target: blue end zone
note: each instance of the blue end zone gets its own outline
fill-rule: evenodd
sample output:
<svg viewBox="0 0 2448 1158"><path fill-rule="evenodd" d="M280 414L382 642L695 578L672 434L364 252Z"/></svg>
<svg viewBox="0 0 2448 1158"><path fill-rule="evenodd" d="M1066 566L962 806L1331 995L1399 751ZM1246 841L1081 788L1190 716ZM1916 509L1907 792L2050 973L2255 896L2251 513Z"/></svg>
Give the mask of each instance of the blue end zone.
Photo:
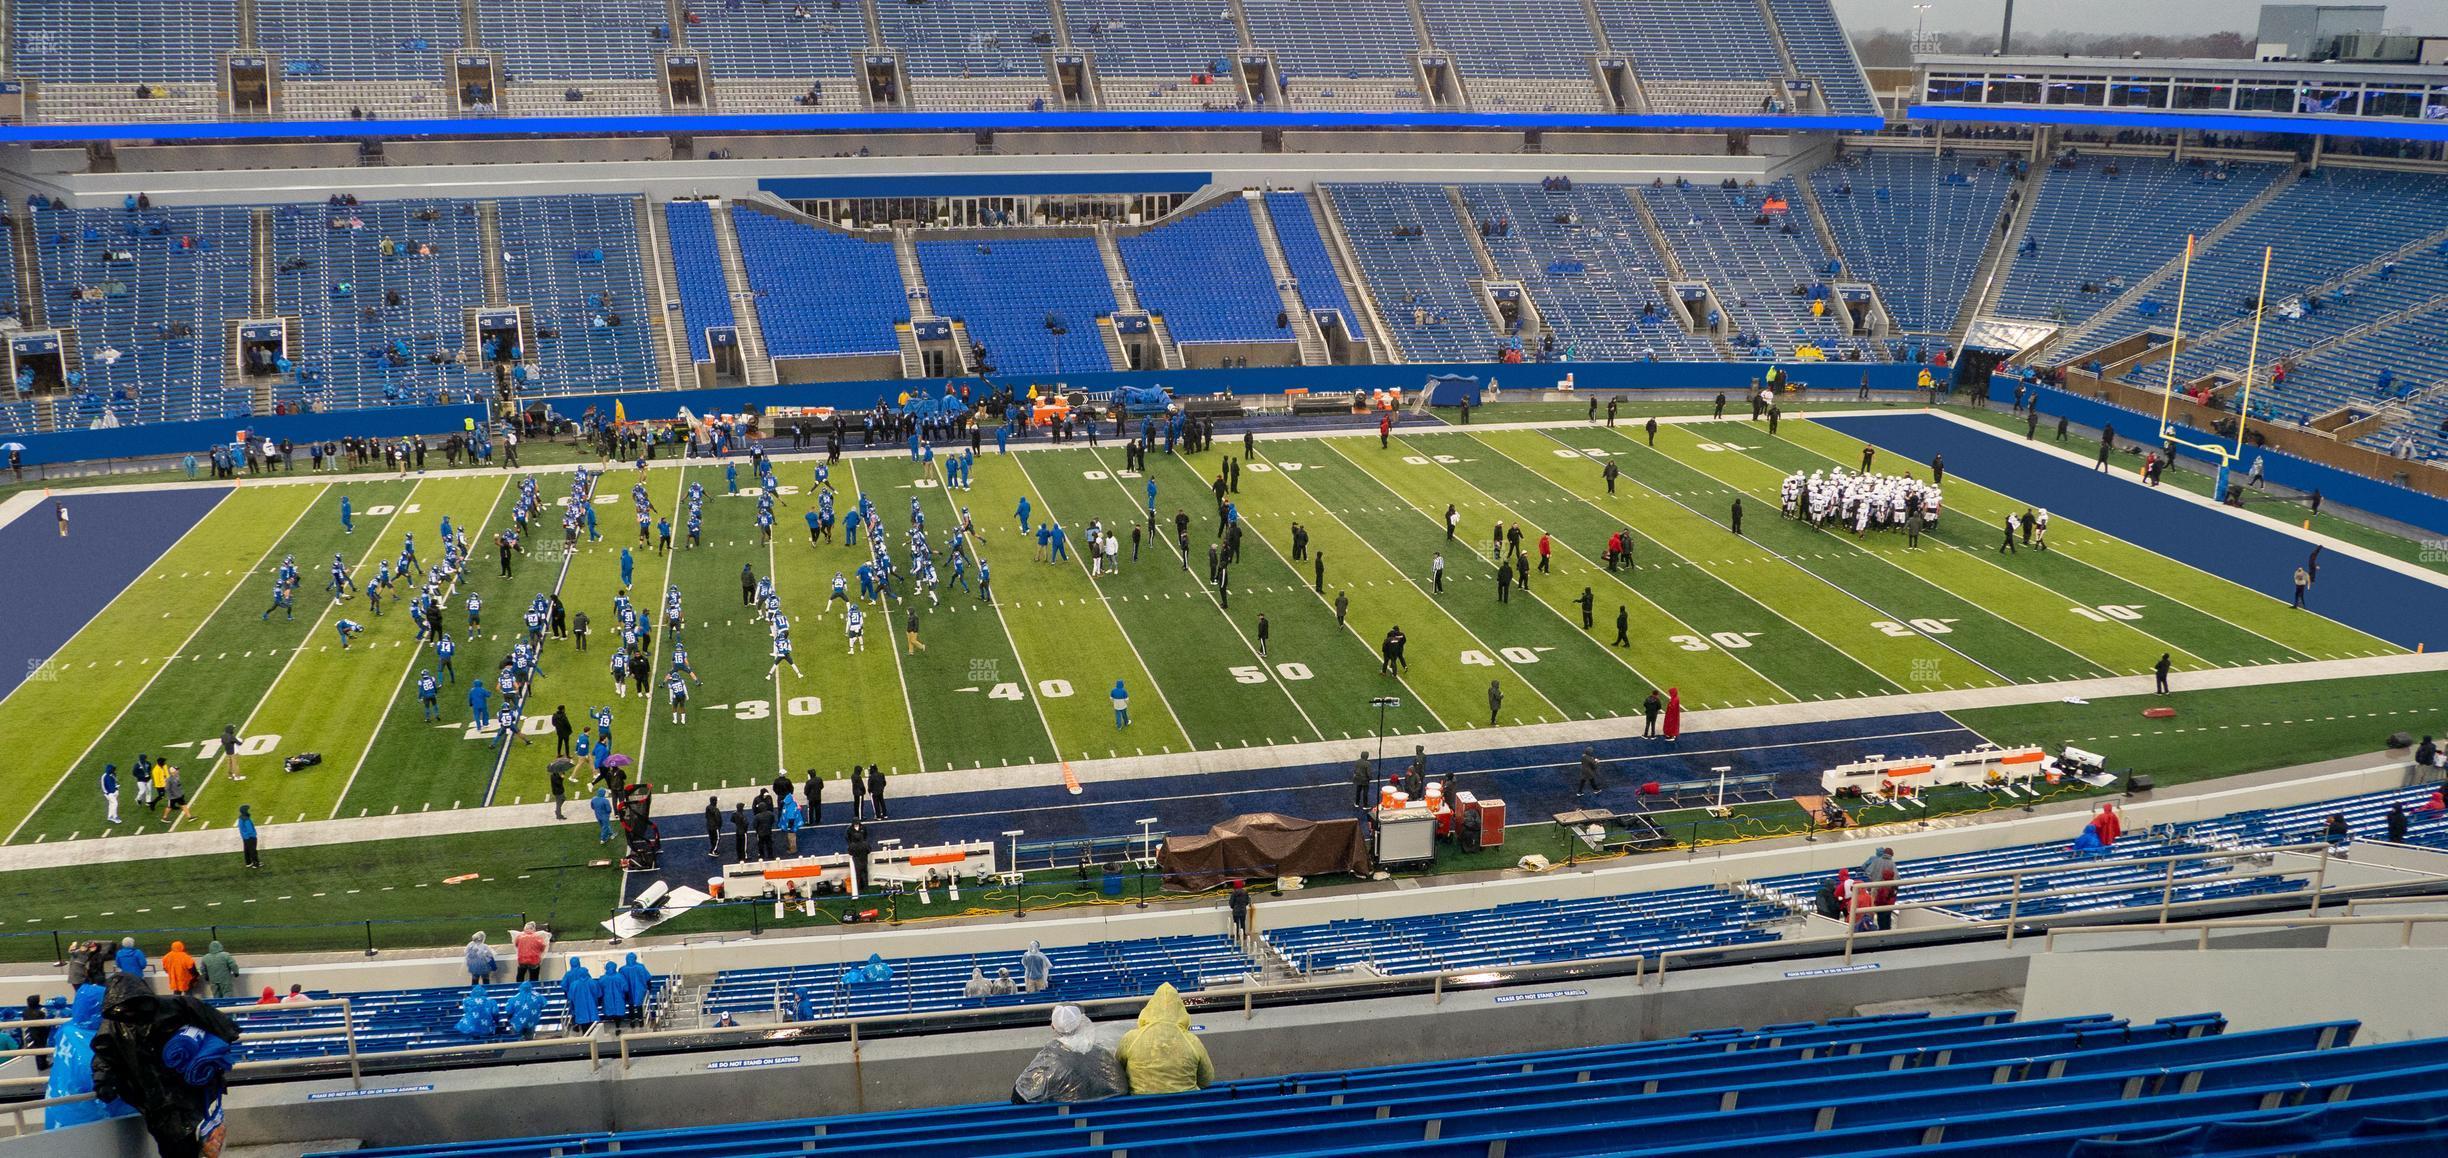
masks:
<svg viewBox="0 0 2448 1158"><path fill-rule="evenodd" d="M1431 777L1454 773L1457 790L1506 801L1511 826L1547 825L1554 814L1584 805L1640 811L1639 785L1712 781L1714 765L1732 765L1735 775L1774 773L1781 797L1817 793L1824 768L1877 755L1949 754L1976 746L1984 739L1941 713L1917 713L1864 719L1686 733L1674 744L1630 738L1596 742L1606 789L1577 804L1571 796L1582 744L1564 744L1431 755ZM1199 833L1231 816L1265 811L1317 819L1352 815L1351 765L1336 763L1096 783L1074 798L1058 784L899 800L887 793L895 819L869 822L871 840L899 839L914 846L967 839L1008 843L999 833L1024 828L1023 842L1134 835L1140 818L1158 816L1157 833ZM662 785L655 803L666 843L660 874L630 874L631 895L659 878L700 888L722 869L708 854L702 823L703 800ZM842 852L849 800L845 784L827 784L823 827L802 833L801 855ZM1380 776L1407 766L1411 744L1389 737ZM1353 754L1377 749L1373 738L1349 742ZM726 818L722 856L729 858L731 837Z"/></svg>
<svg viewBox="0 0 2448 1158"><path fill-rule="evenodd" d="M0 694L13 690L32 673L35 665L50 657L224 498L231 488L219 487L118 494L58 495L71 517L71 536L59 538L52 501L47 499L0 530L0 592L4 592L9 614L0 618ZM72 673L46 673L46 678L72 678Z"/></svg>
<svg viewBox="0 0 2448 1158"><path fill-rule="evenodd" d="M1822 417L1821 424L1927 464L1936 453L1947 455L1949 473L2067 517L2284 602L2291 600L2293 570L2307 559L2314 544L2292 534L2146 486L2126 470L2098 471L2027 445L2014 437L1927 414ZM2411 650L2421 643L2448 637L2448 587L2338 553L2324 552L2309 606L2328 617Z"/></svg>

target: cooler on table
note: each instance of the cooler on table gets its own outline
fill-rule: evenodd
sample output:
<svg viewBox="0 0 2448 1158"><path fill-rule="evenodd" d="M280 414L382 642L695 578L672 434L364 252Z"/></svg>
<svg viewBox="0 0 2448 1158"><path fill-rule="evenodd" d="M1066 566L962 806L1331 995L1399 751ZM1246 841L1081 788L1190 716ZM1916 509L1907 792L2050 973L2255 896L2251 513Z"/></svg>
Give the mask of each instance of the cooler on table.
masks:
<svg viewBox="0 0 2448 1158"><path fill-rule="evenodd" d="M1464 813L1476 813L1480 819L1480 843L1482 848L1502 846L1504 842L1506 805L1501 799L1481 799L1468 792L1457 793L1458 804Z"/></svg>

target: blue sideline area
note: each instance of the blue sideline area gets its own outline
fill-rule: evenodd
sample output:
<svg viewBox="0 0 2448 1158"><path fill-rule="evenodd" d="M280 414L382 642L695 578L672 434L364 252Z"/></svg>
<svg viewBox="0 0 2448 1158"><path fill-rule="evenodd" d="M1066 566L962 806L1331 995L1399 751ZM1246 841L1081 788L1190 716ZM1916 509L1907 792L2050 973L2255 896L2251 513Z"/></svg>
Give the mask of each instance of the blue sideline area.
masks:
<svg viewBox="0 0 2448 1158"><path fill-rule="evenodd" d="M1125 837L1139 833L1138 818L1160 816L1156 833L1198 833L1232 816L1260 812L1323 818L1352 814L1351 765L1340 762L1207 775L1196 774L1101 783L1087 780L1084 795L1073 797L1059 784L900 800L886 795L895 818L868 824L872 841L899 839L913 846L970 839L1008 843L998 834L1019 827L1026 842ZM1983 738L1938 712L1852 720L1686 733L1673 745L1630 737L1596 743L1606 787L1586 802L1629 813L1642 807L1639 785L1713 782L1712 766L1731 763L1740 775L1773 774L1780 797L1816 793L1823 768L1871 756L1958 752L1981 744ZM1554 813L1578 807L1570 794L1582 745L1568 744L1431 755L1431 778L1453 772L1457 790L1506 801L1510 825L1547 824ZM656 796L665 842L660 872L629 874L629 896L658 880L699 887L722 871L704 841L701 800L668 784ZM824 821L803 833L800 852L841 852L848 818L848 788L835 782L826 789ZM1388 776L1407 765L1411 744L1389 736L1379 771ZM1351 752L1376 751L1373 738L1351 740ZM731 857L729 828L721 856Z"/></svg>
<svg viewBox="0 0 2448 1158"><path fill-rule="evenodd" d="M2256 450L2268 458L2265 476L2272 483L2300 491L2320 490L2326 499L2417 527L2448 535L2448 499L2274 450ZM2137 434L2154 430L2158 418L2054 388L2035 387L2040 393L2042 413L2049 416L2064 415L2077 424L2098 429L2105 423L2113 423L2121 430ZM2014 380L2000 375L1989 384L1990 398L2002 402L2010 398ZM2197 443L2222 441L2216 436L2179 420L2185 440ZM2199 464L2211 461L2206 454L2181 446L2176 453Z"/></svg>
<svg viewBox="0 0 2448 1158"><path fill-rule="evenodd" d="M1722 1155L1733 1144L1751 1158L1809 1155L2196 1155L2235 1158L2291 1153L2437 1153L2447 1137L2448 1040L2423 1040L2348 1047L2360 1025L2339 1021L2233 1033L2215 1012L2137 1023L2101 1015L2018 1022L2008 1013L1909 1015L1713 1030L1670 1039L1217 1082L1205 1090L1066 1105L980 1104L791 1120L350 1150L358 1158L509 1158L626 1153L698 1158L923 1151L958 1155L1402 1155L1406 1158L1573 1155Z"/></svg>
<svg viewBox="0 0 2448 1158"><path fill-rule="evenodd" d="M0 591L6 592L9 614L0 618L0 696L34 676L36 666L49 658L231 492L226 486L157 492L100 494L63 493L56 498L71 515L71 535L59 538L52 501L43 501L0 529ZM42 678L64 678L66 673L45 671Z"/></svg>
<svg viewBox="0 0 2448 1158"><path fill-rule="evenodd" d="M1908 462L1928 463L1935 454L1945 453L1951 474L2074 520L2285 602L2291 598L2291 575L2313 548L2306 539L2242 517L2199 505L2186 496L2144 486L2118 457L2105 472L2052 455L2010 436L1923 413L1829 417L1818 420L1832 429L1902 454ZM2448 587L2338 553L2324 553L2309 606L2319 613L2410 650L2448 635Z"/></svg>

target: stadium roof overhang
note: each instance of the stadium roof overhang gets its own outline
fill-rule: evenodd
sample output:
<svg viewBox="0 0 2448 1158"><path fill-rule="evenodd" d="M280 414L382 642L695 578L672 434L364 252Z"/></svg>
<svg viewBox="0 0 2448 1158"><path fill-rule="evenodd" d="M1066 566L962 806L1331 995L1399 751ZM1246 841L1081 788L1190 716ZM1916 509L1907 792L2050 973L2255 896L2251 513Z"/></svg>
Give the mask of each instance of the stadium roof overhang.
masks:
<svg viewBox="0 0 2448 1158"><path fill-rule="evenodd" d="M1873 116L1426 112L1062 111L1044 112L705 114L584 117L483 117L386 120L247 121L0 124L0 144L54 144L138 140L187 142L438 137L602 136L632 134L888 132L1111 131L1390 129L1477 129L1537 131L1872 132L1884 125Z"/></svg>
<svg viewBox="0 0 2448 1158"><path fill-rule="evenodd" d="M1914 104L1906 112L1912 121L1932 122L2128 128L2206 132L2319 135L2403 140L2448 141L2448 120L2414 121L2376 120L2345 116L2142 111Z"/></svg>

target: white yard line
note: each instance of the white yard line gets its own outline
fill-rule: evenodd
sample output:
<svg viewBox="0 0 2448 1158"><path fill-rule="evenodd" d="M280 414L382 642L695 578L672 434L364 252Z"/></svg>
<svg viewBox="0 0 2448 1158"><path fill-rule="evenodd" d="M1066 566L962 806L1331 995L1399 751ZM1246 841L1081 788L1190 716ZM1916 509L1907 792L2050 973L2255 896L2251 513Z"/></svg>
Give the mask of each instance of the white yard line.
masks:
<svg viewBox="0 0 2448 1158"><path fill-rule="evenodd" d="M1034 689L1035 681L1028 671L1025 659L998 602L987 605L1004 636L1022 676L1023 685ZM1049 719L1037 697L1032 695L1026 699L1031 711L1038 719L1049 744L1049 749L1059 761L1062 756L1061 744L1052 731ZM942 484L941 469L937 466L938 487L920 489L934 491L943 502L947 515L957 524L960 505L952 500L950 487ZM982 554L972 542L967 548L972 560L982 566L984 562Z"/></svg>
<svg viewBox="0 0 2448 1158"><path fill-rule="evenodd" d="M910 707L906 674L903 669L900 650L903 645L892 619L889 590L879 590L879 600L885 609L884 635L902 694L903 713L908 725L913 745L914 760L920 772L926 770L923 748L919 735L914 711ZM855 464L846 464L852 485L851 494L864 493L858 486ZM907 576L914 592L917 579L914 573ZM879 505L876 509L879 516L882 509ZM829 590L824 597L829 599Z"/></svg>
<svg viewBox="0 0 2448 1158"><path fill-rule="evenodd" d="M89 759L102 740L111 734L137 702L141 701L164 672L182 655L204 628L215 619L245 583L263 570L273 552L278 550L317 503L310 500L288 526L271 540L252 568L236 579L212 611L200 619L169 657L165 658L138 690L94 737L79 755L9 833L5 842L14 842L24 829L84 762ZM183 535L162 557L167 559L187 537Z"/></svg>
<svg viewBox="0 0 2448 1158"><path fill-rule="evenodd" d="M1117 632L1130 650L1141 671L1148 676L1148 682L1157 699L1189 747L1196 751L1199 742L1186 727L1172 708L1153 672L1120 622L1110 603L1098 594L1092 601L1106 611ZM1025 485L1030 489L1037 490L1040 503L1050 511L1051 504L1029 474L1024 461L1014 458L1014 465L1019 466ZM1074 562L1078 563L1076 552L1072 552ZM1084 573L1086 564L1079 563Z"/></svg>
<svg viewBox="0 0 2448 1158"><path fill-rule="evenodd" d="M1372 543L1292 476L1292 472L1279 471L1275 472L1326 516L1375 556L1396 577L1396 581L1409 584L1485 654L1511 674L1561 721L1578 722L1551 700L1495 647L1490 645L1459 619L1429 587L1393 563ZM1351 469L1360 470L1355 463ZM1339 457L1348 458L1337 451Z"/></svg>

